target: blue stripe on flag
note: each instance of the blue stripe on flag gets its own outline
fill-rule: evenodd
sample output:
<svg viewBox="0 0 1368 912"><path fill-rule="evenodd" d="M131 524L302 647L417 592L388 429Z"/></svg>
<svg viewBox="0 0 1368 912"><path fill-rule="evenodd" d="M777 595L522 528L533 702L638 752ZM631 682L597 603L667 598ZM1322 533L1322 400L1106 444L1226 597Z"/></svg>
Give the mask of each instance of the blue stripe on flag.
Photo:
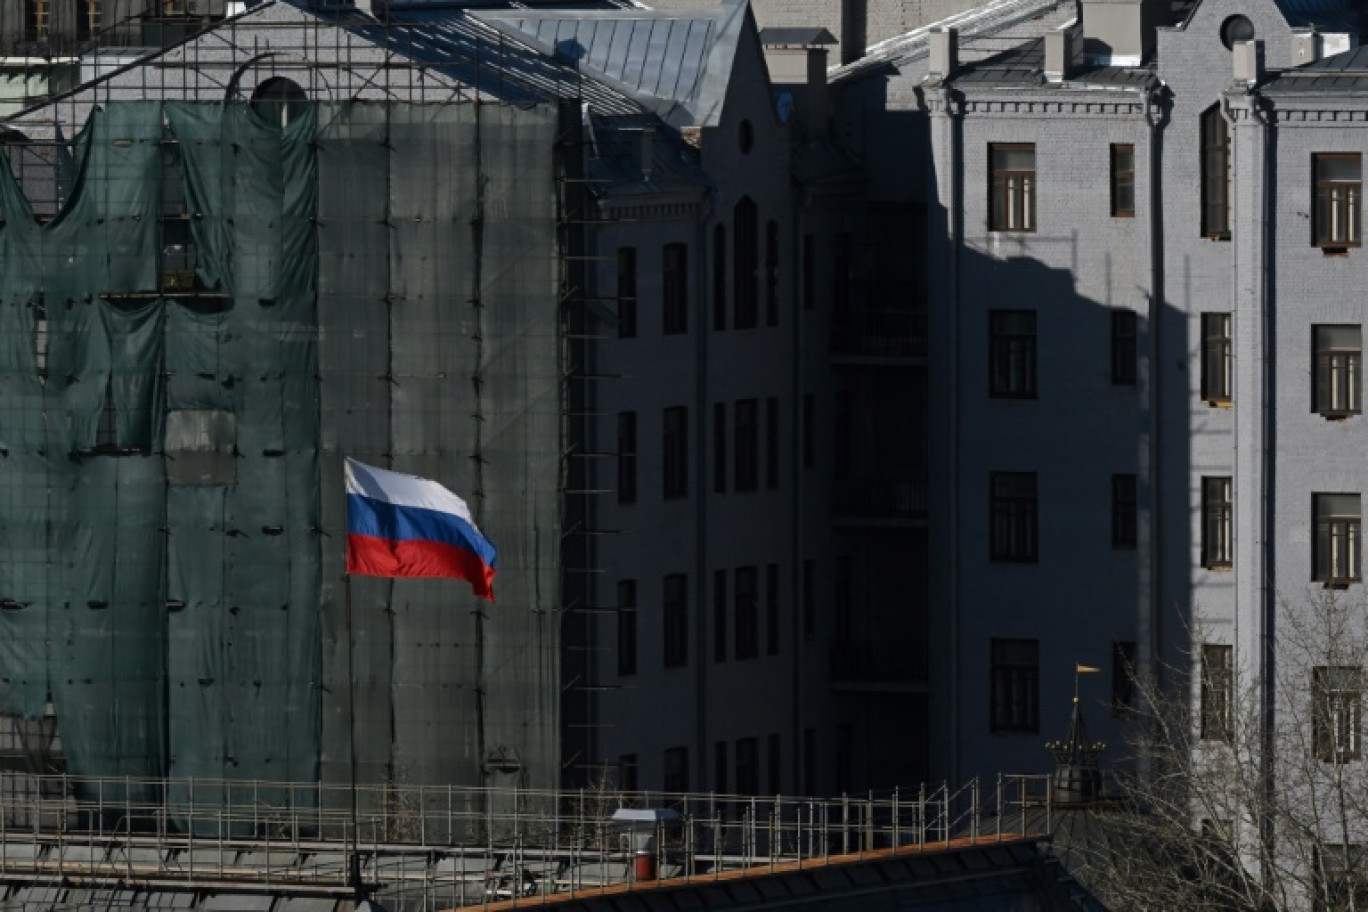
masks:
<svg viewBox="0 0 1368 912"><path fill-rule="evenodd" d="M347 496L348 534L362 535L397 541L418 540L437 542L467 549L475 553L489 566L497 569L495 548L468 523L453 514L411 506L399 506L350 492Z"/></svg>

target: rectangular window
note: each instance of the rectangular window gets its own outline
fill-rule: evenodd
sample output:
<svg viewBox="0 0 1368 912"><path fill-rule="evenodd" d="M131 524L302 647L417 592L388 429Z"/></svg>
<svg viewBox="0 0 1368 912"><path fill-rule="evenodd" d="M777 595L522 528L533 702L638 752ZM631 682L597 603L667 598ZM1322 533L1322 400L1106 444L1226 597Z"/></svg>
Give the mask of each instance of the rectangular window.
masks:
<svg viewBox="0 0 1368 912"><path fill-rule="evenodd" d="M689 767L688 748L683 746L666 749L664 753L662 787L665 792L676 794L689 792Z"/></svg>
<svg viewBox="0 0 1368 912"><path fill-rule="evenodd" d="M1229 404L1233 398L1233 367L1230 313L1209 312L1201 314L1202 346L1201 383L1201 397L1213 404Z"/></svg>
<svg viewBox="0 0 1368 912"><path fill-rule="evenodd" d="M618 337L624 339L637 337L637 262L636 249L632 247L623 247L618 250L617 263L617 287Z"/></svg>
<svg viewBox="0 0 1368 912"><path fill-rule="evenodd" d="M812 728L806 728L803 733L803 767L804 787L803 794L809 796L815 796L817 792L818 771L817 764L817 743L816 730Z"/></svg>
<svg viewBox="0 0 1368 912"><path fill-rule="evenodd" d="M815 310L817 271L816 239L813 234L805 234L803 241L803 310L810 311Z"/></svg>
<svg viewBox="0 0 1368 912"><path fill-rule="evenodd" d="M760 783L759 778L759 762L758 739L752 737L739 739L736 744L736 786L738 795L758 795Z"/></svg>
<svg viewBox="0 0 1368 912"><path fill-rule="evenodd" d="M1360 758L1362 669L1354 666L1324 666L1313 668L1313 742L1316 759L1329 762L1343 762Z"/></svg>
<svg viewBox="0 0 1368 912"><path fill-rule="evenodd" d="M733 238L733 270L734 320L733 325L735 329L752 329L758 324L759 233L758 210L755 202L745 195L734 207Z"/></svg>
<svg viewBox="0 0 1368 912"><path fill-rule="evenodd" d="M1133 474L1113 474L1112 479L1112 546L1116 549L1135 549L1137 542L1137 477Z"/></svg>
<svg viewBox="0 0 1368 912"><path fill-rule="evenodd" d="M1217 104L1201 115L1201 233L1205 237L1217 240L1228 240L1230 236L1230 144L1229 125Z"/></svg>
<svg viewBox="0 0 1368 912"><path fill-rule="evenodd" d="M713 409L713 490L717 493L725 493L727 489L727 419L725 403L715 403Z"/></svg>
<svg viewBox="0 0 1368 912"><path fill-rule="evenodd" d="M635 792L639 790L639 766L637 754L624 754L619 759L619 789L624 792Z"/></svg>
<svg viewBox="0 0 1368 912"><path fill-rule="evenodd" d="M734 413L735 428L734 455L735 459L734 478L734 487L736 491L753 491L757 489L759 469L758 463L759 453L758 404L756 399L747 399L735 402Z"/></svg>
<svg viewBox="0 0 1368 912"><path fill-rule="evenodd" d="M662 277L663 333L668 334L682 334L688 331L688 249L684 243L672 243L664 246L663 251Z"/></svg>
<svg viewBox="0 0 1368 912"><path fill-rule="evenodd" d="M803 398L802 456L804 469L810 470L815 468L816 454L816 431L815 427L816 415L816 403L814 394L805 394Z"/></svg>
<svg viewBox="0 0 1368 912"><path fill-rule="evenodd" d="M664 499L675 499L688 497L688 423L686 406L667 407L663 412L662 455L663 485L662 490Z"/></svg>
<svg viewBox="0 0 1368 912"><path fill-rule="evenodd" d="M1201 678L1200 735L1203 740L1230 742L1233 731L1233 646L1204 643L1201 654Z"/></svg>
<svg viewBox="0 0 1368 912"><path fill-rule="evenodd" d="M1038 641L1033 639L992 639L991 647L991 730L996 733L1019 732L1034 733L1039 731L1038 706Z"/></svg>
<svg viewBox="0 0 1368 912"><path fill-rule="evenodd" d="M1112 643L1112 672L1111 703L1113 715L1123 716L1135 709L1136 643L1121 641Z"/></svg>
<svg viewBox="0 0 1368 912"><path fill-rule="evenodd" d="M1314 581L1323 582L1327 587L1341 587L1360 581L1361 527L1361 497L1355 493L1318 493L1313 495L1315 529L1314 558Z"/></svg>
<svg viewBox="0 0 1368 912"><path fill-rule="evenodd" d="M1361 413L1361 385L1362 334L1360 325L1315 325L1313 329L1314 361L1314 411L1328 418L1341 418Z"/></svg>
<svg viewBox="0 0 1368 912"><path fill-rule="evenodd" d="M1137 381L1137 318L1135 312L1119 310L1111 313L1111 383L1117 386L1134 386Z"/></svg>
<svg viewBox="0 0 1368 912"><path fill-rule="evenodd" d="M712 258L713 329L719 332L726 329L728 299L727 294L727 271L726 228L720 224L714 227Z"/></svg>
<svg viewBox="0 0 1368 912"><path fill-rule="evenodd" d="M755 658L758 654L759 638L758 575L756 566L740 567L735 570L734 620L735 624L735 659L740 660Z"/></svg>
<svg viewBox="0 0 1368 912"><path fill-rule="evenodd" d="M636 580L619 580L617 600L618 675L628 676L637 674L637 593Z"/></svg>
<svg viewBox="0 0 1368 912"><path fill-rule="evenodd" d="M1207 476L1202 478L1202 565L1208 568L1230 568L1233 562L1233 498L1232 481L1229 476Z"/></svg>
<svg viewBox="0 0 1368 912"><path fill-rule="evenodd" d="M714 790L717 795L724 795L728 793L728 744L725 740L714 742Z"/></svg>
<svg viewBox="0 0 1368 912"><path fill-rule="evenodd" d="M991 310L990 314L989 395L995 398L1035 398L1037 394L1037 357L1036 312L1032 310Z"/></svg>
<svg viewBox="0 0 1368 912"><path fill-rule="evenodd" d="M1359 247L1361 235L1361 154L1317 154L1313 156L1315 188L1313 226L1314 230L1313 245L1325 248Z"/></svg>
<svg viewBox="0 0 1368 912"><path fill-rule="evenodd" d="M781 783L782 769L781 743L779 733L772 733L767 736L767 795L778 795L782 793Z"/></svg>
<svg viewBox="0 0 1368 912"><path fill-rule="evenodd" d="M772 220L767 223L766 236L765 275L766 325L772 327L777 326L779 321L779 271L780 239L778 222Z"/></svg>
<svg viewBox="0 0 1368 912"><path fill-rule="evenodd" d="M1034 144L990 144L990 231L1029 232L1036 230L1036 165Z"/></svg>
<svg viewBox="0 0 1368 912"><path fill-rule="evenodd" d="M664 577L662 618L663 628L663 660L665 667L682 667L688 663L688 633L687 579L684 574L671 574Z"/></svg>
<svg viewBox="0 0 1368 912"><path fill-rule="evenodd" d="M766 401L766 455L765 459L766 471L766 489L775 490L779 487L780 465L780 451L779 402L776 397L768 397Z"/></svg>
<svg viewBox="0 0 1368 912"><path fill-rule="evenodd" d="M1038 541L1037 478L1035 473L995 472L990 475L991 498L990 503L990 557L993 561L1016 562L1035 562L1038 558Z"/></svg>
<svg viewBox="0 0 1368 912"><path fill-rule="evenodd" d="M815 561L811 559L805 559L802 566L802 614L803 636L806 641L811 641L815 639L817 626L816 617L816 592Z"/></svg>
<svg viewBox="0 0 1368 912"><path fill-rule="evenodd" d="M766 564L766 651L769 656L779 655L781 648L780 587L779 566L775 564Z"/></svg>
<svg viewBox="0 0 1368 912"><path fill-rule="evenodd" d="M1317 846L1318 864L1316 875L1316 886L1317 900L1313 907L1318 912L1339 912L1368 909L1368 853L1363 845L1351 844L1328 844Z"/></svg>
<svg viewBox="0 0 1368 912"><path fill-rule="evenodd" d="M1111 149L1111 216L1116 217L1133 217L1135 213L1135 181L1134 148L1133 144L1112 144Z"/></svg>
<svg viewBox="0 0 1368 912"><path fill-rule="evenodd" d="M726 570L715 570L713 577L713 620L714 662L725 662L727 658L728 630L728 614L727 607L728 591Z"/></svg>
<svg viewBox="0 0 1368 912"><path fill-rule="evenodd" d="M637 433L635 412L620 412L618 417L617 495L619 504L635 503L637 494Z"/></svg>

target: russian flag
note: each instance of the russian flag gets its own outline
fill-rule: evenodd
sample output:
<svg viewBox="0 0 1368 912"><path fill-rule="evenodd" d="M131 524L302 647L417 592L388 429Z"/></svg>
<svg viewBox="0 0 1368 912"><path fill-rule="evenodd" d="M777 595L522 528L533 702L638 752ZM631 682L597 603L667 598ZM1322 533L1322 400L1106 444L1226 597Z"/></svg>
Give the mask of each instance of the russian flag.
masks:
<svg viewBox="0 0 1368 912"><path fill-rule="evenodd" d="M383 577L422 578L460 578L469 582L475 594L493 602L492 582L497 570L495 549L476 527L466 502L437 482L410 475L372 467L348 458L345 465L347 500L347 526L346 569L348 574Z"/></svg>

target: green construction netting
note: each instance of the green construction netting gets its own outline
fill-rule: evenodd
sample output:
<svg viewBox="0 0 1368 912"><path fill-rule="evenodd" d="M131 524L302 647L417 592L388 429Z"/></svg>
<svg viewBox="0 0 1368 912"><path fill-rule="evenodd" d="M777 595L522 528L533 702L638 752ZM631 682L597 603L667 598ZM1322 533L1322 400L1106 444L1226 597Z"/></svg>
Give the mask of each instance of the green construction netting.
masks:
<svg viewBox="0 0 1368 912"><path fill-rule="evenodd" d="M462 585L445 581L354 581L358 761L361 782L484 783L488 757L517 758L526 785L551 786L558 780L559 376L553 110L489 105L352 104L303 106L285 127L263 121L248 104L108 103L64 149L77 175L59 217L40 225L9 169L0 168L0 592L0 713L36 717L54 703L69 771L78 775L343 782L347 777L345 633L342 621L343 455L436 478L465 495L500 551L499 606L483 610ZM169 242L176 217L189 224L197 293L166 292ZM213 466L187 484L186 465ZM196 802L216 800L197 783Z"/></svg>

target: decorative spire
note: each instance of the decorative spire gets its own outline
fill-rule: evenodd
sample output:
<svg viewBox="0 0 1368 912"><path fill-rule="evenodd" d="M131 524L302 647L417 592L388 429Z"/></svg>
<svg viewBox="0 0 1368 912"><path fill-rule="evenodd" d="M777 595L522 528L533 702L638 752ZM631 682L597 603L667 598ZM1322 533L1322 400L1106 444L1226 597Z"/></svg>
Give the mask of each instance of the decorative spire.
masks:
<svg viewBox="0 0 1368 912"><path fill-rule="evenodd" d="M1056 765L1051 784L1053 801L1058 804L1075 804L1086 803L1100 798L1102 793L1102 777L1099 765L1099 757L1106 747L1104 743L1091 741L1081 707L1078 688L1078 675L1099 670L1088 666L1076 665L1072 714L1066 738L1061 741L1048 742L1045 746L1055 759Z"/></svg>

